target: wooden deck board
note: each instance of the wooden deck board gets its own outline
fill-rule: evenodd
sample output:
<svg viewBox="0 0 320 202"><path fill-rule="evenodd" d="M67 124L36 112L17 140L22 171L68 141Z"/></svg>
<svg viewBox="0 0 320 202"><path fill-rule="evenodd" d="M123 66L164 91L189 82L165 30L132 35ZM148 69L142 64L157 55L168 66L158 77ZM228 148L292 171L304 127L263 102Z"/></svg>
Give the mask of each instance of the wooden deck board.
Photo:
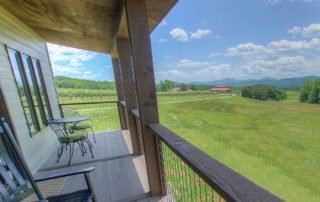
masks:
<svg viewBox="0 0 320 202"><path fill-rule="evenodd" d="M138 156L132 155L132 151L130 138L130 134L126 131L112 131L103 133L96 134L97 143L93 143L95 154L99 159L95 158L93 162L89 155L83 156L80 154L80 150L75 150L76 159L73 159L70 166L66 166L68 155L58 163L56 163L56 151L51 155L51 159L47 160L44 165L35 177L39 178L63 172L82 169L88 167L95 167L95 170L90 174L97 197L99 202L120 201L135 201L149 198L149 188L146 170L146 166L144 156ZM64 181L61 182L63 187L61 193L67 193L86 188L85 181L83 175L69 177ZM61 166L57 169L54 169L57 165Z"/></svg>
<svg viewBox="0 0 320 202"><path fill-rule="evenodd" d="M109 159L116 158L120 156L127 156L132 154L132 148L130 144L130 135L127 131L115 130L116 131L111 131L95 133L95 136L97 141L95 144L91 134L89 134L89 138L93 146L93 150L94 158L92 158L89 149L85 144L87 152L83 157L80 151L79 145L76 144L74 150L74 154L71 162L71 166L81 164L88 162L92 162ZM48 159L38 171L48 171L46 170L61 168L67 166L68 161L69 157L69 149L64 151L59 162L56 162L57 158L57 152L58 146L52 153Z"/></svg>

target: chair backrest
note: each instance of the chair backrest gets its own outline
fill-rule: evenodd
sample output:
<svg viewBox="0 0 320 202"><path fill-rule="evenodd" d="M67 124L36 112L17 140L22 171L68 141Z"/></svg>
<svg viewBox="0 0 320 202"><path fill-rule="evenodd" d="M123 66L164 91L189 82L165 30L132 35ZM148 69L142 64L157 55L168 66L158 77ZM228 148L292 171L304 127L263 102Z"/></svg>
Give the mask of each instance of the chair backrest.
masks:
<svg viewBox="0 0 320 202"><path fill-rule="evenodd" d="M71 108L65 108L63 111L63 113L65 118L80 117L80 116L79 112Z"/></svg>
<svg viewBox="0 0 320 202"><path fill-rule="evenodd" d="M12 134L6 122L5 124L3 117L1 119L0 132L1 137L0 140L0 173L1 177L0 182L0 197L1 201L19 201L34 193L37 195L40 200L44 199L37 185L34 181L33 177L22 155L21 151ZM23 168L24 174L20 173L13 162L3 142L6 141L13 152L13 154L22 168ZM21 176L26 176L26 180L24 177Z"/></svg>
<svg viewBox="0 0 320 202"><path fill-rule="evenodd" d="M66 127L65 128L65 124L61 124L59 123L55 120L51 120L48 122L50 126L57 136L59 141L62 139L67 140L69 139L69 135L68 137L67 132L68 131Z"/></svg>

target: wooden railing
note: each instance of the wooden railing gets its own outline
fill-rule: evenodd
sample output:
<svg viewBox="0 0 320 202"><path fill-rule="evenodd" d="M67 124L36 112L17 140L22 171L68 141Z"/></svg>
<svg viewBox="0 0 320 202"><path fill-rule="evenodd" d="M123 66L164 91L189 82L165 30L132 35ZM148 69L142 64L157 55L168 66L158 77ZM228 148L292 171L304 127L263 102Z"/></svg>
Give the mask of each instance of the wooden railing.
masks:
<svg viewBox="0 0 320 202"><path fill-rule="evenodd" d="M140 154L144 154L143 140L142 137L141 126L140 122L139 113L138 109L133 109L132 108L131 113L134 115L135 119L136 128L138 137L138 141Z"/></svg>
<svg viewBox="0 0 320 202"><path fill-rule="evenodd" d="M192 201L196 200L215 201L219 201L223 200L228 201L283 201L283 200L264 189L207 154L167 128L160 124L151 124L147 126L157 138L158 137L160 141L159 145L161 152L162 161L164 172L164 176L166 183L167 191L174 196L177 201Z"/></svg>
<svg viewBox="0 0 320 202"><path fill-rule="evenodd" d="M161 124L150 124L146 125L159 140L159 148L161 159L161 164L166 193L170 195L178 201L193 201L197 200L202 201L283 201L282 199L269 192L235 171L210 156ZM142 149L143 147L139 113L138 109L133 109L129 111L135 116L141 147ZM125 106L125 102L121 104Z"/></svg>
<svg viewBox="0 0 320 202"><path fill-rule="evenodd" d="M59 104L60 109L62 117L64 117L66 112L71 110L76 112L79 116L90 117L93 123L93 130L94 132L101 131L116 130L121 129L120 117L119 112L119 102L117 101L102 101L100 102L91 102L75 103L71 103Z"/></svg>

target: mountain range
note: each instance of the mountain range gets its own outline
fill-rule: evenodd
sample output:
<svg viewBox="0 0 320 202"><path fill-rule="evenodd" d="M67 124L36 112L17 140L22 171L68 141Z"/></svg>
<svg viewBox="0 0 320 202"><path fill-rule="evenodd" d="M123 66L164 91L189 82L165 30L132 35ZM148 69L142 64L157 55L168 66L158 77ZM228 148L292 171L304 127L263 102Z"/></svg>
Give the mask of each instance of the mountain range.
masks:
<svg viewBox="0 0 320 202"><path fill-rule="evenodd" d="M213 85L222 85L238 87L243 86L259 84L270 84L276 86L284 86L297 85L301 85L304 81L305 79L309 79L313 80L317 78L320 78L319 76L304 76L306 77L286 78L282 79L278 79L270 77L263 78L258 80L251 79L245 80L240 80L232 78L226 78L221 80L217 80L205 82L190 82L187 84L194 84Z"/></svg>

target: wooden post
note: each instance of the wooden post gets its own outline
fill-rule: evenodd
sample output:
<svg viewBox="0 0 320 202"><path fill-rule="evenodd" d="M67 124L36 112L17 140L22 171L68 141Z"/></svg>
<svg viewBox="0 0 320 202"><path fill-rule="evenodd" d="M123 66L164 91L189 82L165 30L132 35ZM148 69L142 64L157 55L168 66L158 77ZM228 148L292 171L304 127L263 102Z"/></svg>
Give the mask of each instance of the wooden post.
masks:
<svg viewBox="0 0 320 202"><path fill-rule="evenodd" d="M165 195L164 184L164 180L162 176L161 159L159 151L158 139L153 134L146 126L148 124L155 123L159 123L158 108L157 104L156 89L154 74L150 36L146 0L126 0L125 6L126 10L127 21L132 58L135 80L139 113L140 117L141 129L143 136L144 147L150 190L152 196Z"/></svg>
<svg viewBox="0 0 320 202"><path fill-rule="evenodd" d="M131 109L137 109L137 104L136 97L135 86L132 68L130 48L129 44L129 40L124 38L118 38L117 41L118 54L119 56L121 73L122 77L124 96L126 102L128 126L130 131L133 150L133 154L141 155L142 153L140 146L140 140L137 131L137 127L134 115L131 113Z"/></svg>
<svg viewBox="0 0 320 202"><path fill-rule="evenodd" d="M121 74L120 69L119 62L118 58L112 58L112 61L114 73L116 87L118 99L118 106L120 121L122 131L123 130L128 129L127 127L125 114L123 105L119 103L119 102L124 100L123 91Z"/></svg>

